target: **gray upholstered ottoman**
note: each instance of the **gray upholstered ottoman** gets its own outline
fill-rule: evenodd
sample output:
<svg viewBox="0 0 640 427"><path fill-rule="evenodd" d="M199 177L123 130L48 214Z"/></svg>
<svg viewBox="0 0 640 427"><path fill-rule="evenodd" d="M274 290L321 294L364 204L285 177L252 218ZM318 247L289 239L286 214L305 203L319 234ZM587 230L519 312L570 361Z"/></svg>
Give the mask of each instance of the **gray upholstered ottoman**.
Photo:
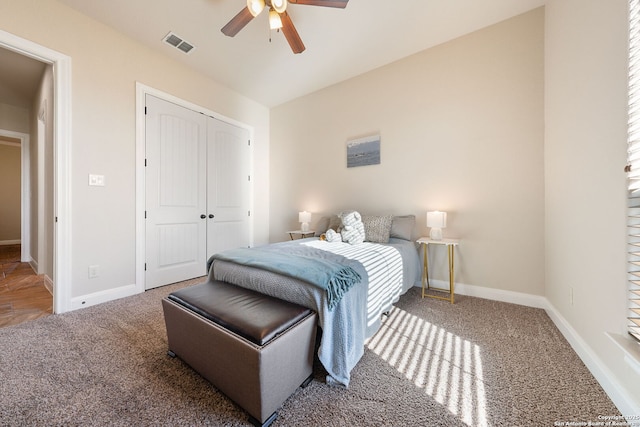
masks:
<svg viewBox="0 0 640 427"><path fill-rule="evenodd" d="M309 309L265 295L220 281L210 281L174 292L162 300L169 345L169 354L180 358L250 414L250 419L255 425L268 426L276 417L278 408L301 385L306 386L311 379L316 330L316 313Z"/></svg>

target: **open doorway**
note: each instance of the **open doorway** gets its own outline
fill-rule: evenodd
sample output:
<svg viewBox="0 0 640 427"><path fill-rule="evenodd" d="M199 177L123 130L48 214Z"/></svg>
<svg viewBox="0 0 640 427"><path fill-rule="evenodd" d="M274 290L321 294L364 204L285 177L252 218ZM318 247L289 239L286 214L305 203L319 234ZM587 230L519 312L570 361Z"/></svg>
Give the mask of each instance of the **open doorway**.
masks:
<svg viewBox="0 0 640 427"><path fill-rule="evenodd" d="M0 199L3 203L0 209L0 246L20 244L21 249L18 259L22 262L30 262L31 210L30 196L31 192L30 155L30 134L12 131L0 128L0 172Z"/></svg>
<svg viewBox="0 0 640 427"><path fill-rule="evenodd" d="M60 313L70 310L71 304L71 230L70 167L71 125L71 59L67 56L30 41L0 30L0 49L45 64L45 74L49 71L48 87L40 92L50 94L34 102L35 106L29 114L33 119L29 126L29 134L38 133L31 130L33 126L38 126L37 116L44 111L48 125L45 132L51 143L45 148L44 159L49 158L48 169L45 161L44 174L39 179L45 181L41 188L49 188L48 192L44 190L43 196L35 195L44 198L43 204L50 214L44 211L45 221L40 221L37 215L32 214L29 220L31 225L30 252L34 254L34 241L36 241L34 221L48 224L50 230L44 232L50 237L41 245L45 254L37 263L44 262L44 270L49 272L53 293L53 312ZM30 206L30 212L34 213L34 207ZM35 138L31 138L31 148ZM30 156L33 161L33 149ZM33 202L34 194L29 198ZM37 270L43 268L38 264ZM0 64L7 62L0 60Z"/></svg>
<svg viewBox="0 0 640 427"><path fill-rule="evenodd" d="M52 121L47 115L45 105L53 100L52 65L6 49L0 49L0 195L2 202L0 209L0 252L3 256L0 265L0 276L2 303L0 307L0 326L16 324L53 313L53 192L53 140L51 128Z"/></svg>

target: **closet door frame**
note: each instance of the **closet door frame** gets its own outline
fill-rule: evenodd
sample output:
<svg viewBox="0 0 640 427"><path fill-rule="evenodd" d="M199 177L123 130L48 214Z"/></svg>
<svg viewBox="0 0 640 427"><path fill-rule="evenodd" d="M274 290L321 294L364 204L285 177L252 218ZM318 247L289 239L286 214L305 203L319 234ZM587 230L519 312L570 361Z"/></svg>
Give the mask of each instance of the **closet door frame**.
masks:
<svg viewBox="0 0 640 427"><path fill-rule="evenodd" d="M145 99L147 94L201 113L222 121L247 130L251 141L255 140L253 127L172 95L140 83L136 81L136 263L136 291L140 293L145 291L145 263L146 257L145 216ZM253 216L250 217L249 224L250 245L253 246L253 237L254 233ZM249 193L249 209L254 212L253 180ZM250 145L249 172L253 175L253 144Z"/></svg>

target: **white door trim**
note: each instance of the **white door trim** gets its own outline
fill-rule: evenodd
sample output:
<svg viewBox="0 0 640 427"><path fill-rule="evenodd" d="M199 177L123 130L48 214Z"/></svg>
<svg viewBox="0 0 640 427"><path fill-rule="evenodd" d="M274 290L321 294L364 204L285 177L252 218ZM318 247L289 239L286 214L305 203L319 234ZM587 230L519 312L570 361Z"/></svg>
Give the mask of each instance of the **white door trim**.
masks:
<svg viewBox="0 0 640 427"><path fill-rule="evenodd" d="M71 154L72 132L71 85L71 58L68 56L7 32L0 30L0 47L7 49L43 62L53 65L54 95L54 196L54 214L57 219L54 229L54 274L53 280L55 284L54 299L54 313L62 313L71 310L72 265L71 252Z"/></svg>
<svg viewBox="0 0 640 427"><path fill-rule="evenodd" d="M0 129L0 136L12 138L20 140L21 160L21 249L20 262L31 262L30 253L30 163L30 146L30 138L29 134L2 129Z"/></svg>
<svg viewBox="0 0 640 427"><path fill-rule="evenodd" d="M145 99L147 94L220 120L248 130L250 140L254 142L254 131L253 127L177 97L136 81L136 188L136 262L135 266L136 276L135 288L137 293L145 292L145 275L144 264L146 259L145 236L145 115ZM253 214L250 221L250 243L253 247ZM254 213L253 198L253 183L250 192L250 210ZM251 160L250 171L253 176L253 143L250 150Z"/></svg>

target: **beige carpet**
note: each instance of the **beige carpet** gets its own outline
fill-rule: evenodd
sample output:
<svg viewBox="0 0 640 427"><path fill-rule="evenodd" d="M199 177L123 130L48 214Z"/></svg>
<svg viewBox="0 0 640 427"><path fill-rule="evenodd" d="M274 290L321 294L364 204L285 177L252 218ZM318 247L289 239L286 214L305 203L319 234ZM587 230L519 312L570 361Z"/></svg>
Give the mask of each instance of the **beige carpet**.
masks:
<svg viewBox="0 0 640 427"><path fill-rule="evenodd" d="M453 306L446 302L420 298L417 288L404 295L378 334L368 343L365 355L353 371L349 390L325 385L323 368L316 362L313 382L305 389L300 389L284 404L273 426L552 426L557 422L579 422L598 421L599 416L619 415L618 411L547 316L543 310L461 296ZM7 426L248 426L247 415L179 360L168 357L165 328L160 301L163 296L186 284L182 283L150 291L143 294L64 314L51 316L20 325L0 329L0 425Z"/></svg>

